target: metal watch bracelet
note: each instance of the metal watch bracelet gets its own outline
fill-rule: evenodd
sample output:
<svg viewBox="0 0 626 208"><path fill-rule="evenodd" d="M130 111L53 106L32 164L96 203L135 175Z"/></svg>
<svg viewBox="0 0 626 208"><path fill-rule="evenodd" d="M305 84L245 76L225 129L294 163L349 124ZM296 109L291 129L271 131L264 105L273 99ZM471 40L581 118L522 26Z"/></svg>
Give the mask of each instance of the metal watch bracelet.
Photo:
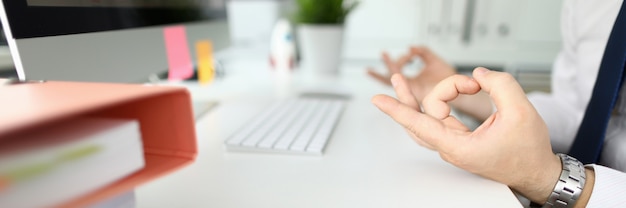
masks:
<svg viewBox="0 0 626 208"><path fill-rule="evenodd" d="M562 171L559 179L557 182L553 191L546 202L542 207L545 208L570 208L574 206L581 194L586 180L585 169L582 163L576 159L572 157L565 154L558 153L557 155L560 157L562 164Z"/></svg>

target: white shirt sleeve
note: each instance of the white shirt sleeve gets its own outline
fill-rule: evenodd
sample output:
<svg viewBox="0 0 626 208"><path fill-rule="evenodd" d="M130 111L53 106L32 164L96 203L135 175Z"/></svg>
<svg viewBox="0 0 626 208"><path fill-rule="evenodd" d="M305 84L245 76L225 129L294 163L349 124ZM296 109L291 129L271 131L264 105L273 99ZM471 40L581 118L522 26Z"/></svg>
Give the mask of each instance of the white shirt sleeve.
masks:
<svg viewBox="0 0 626 208"><path fill-rule="evenodd" d="M626 206L626 184L626 173L620 172L613 169L598 165L592 164L594 165L585 165L588 167L593 168L595 173L595 180L594 185L591 196L586 207L593 208L599 207L603 208L618 207L622 207Z"/></svg>
<svg viewBox="0 0 626 208"><path fill-rule="evenodd" d="M562 48L554 62L551 81L551 94L539 93L529 93L529 99L547 124L550 134L554 152L566 153L571 146L584 115L586 108L591 96L601 61L613 24L621 6L621 1L608 1L564 0L561 15L561 26Z"/></svg>
<svg viewBox="0 0 626 208"><path fill-rule="evenodd" d="M553 151L557 153L567 153L572 145L583 116L583 111L575 108L570 104L550 94L533 92L535 93L529 93L528 98L544 121L549 129L550 139Z"/></svg>

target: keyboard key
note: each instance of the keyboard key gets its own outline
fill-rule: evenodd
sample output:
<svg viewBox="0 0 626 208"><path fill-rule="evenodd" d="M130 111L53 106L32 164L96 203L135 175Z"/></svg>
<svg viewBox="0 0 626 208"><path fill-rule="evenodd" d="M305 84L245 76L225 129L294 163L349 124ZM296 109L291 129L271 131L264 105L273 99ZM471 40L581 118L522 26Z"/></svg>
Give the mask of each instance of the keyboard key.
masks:
<svg viewBox="0 0 626 208"><path fill-rule="evenodd" d="M243 141L242 146L256 146L272 129L289 111L293 107L294 100L290 100L281 108L277 111L275 115L270 116L268 120L263 123L258 129L254 131Z"/></svg>
<svg viewBox="0 0 626 208"><path fill-rule="evenodd" d="M315 112L319 104L319 100L307 100L309 107L305 111L301 117L290 127L289 131L284 134L279 140L277 144L273 147L276 149L287 150L295 139L299 132L305 127L306 123L309 119Z"/></svg>
<svg viewBox="0 0 626 208"><path fill-rule="evenodd" d="M328 142L333 130L337 123L345 105L345 100L338 98L321 98L301 97L294 100L282 101L270 106L267 111L262 112L238 132L225 142L226 147L230 150L244 150L274 152L288 152L312 154L320 155L323 151Z"/></svg>
<svg viewBox="0 0 626 208"><path fill-rule="evenodd" d="M283 106L286 104L281 102L276 102L268 108L268 110L261 113L260 115L256 116L254 120L248 124L240 131L226 141L227 144L232 145L237 145L247 138L248 134L249 135L255 130L266 120L271 116L278 110Z"/></svg>
<svg viewBox="0 0 626 208"><path fill-rule="evenodd" d="M321 153L327 142L331 134L333 129L337 122L340 115L345 104L343 101L332 101L330 109L323 122L308 146L307 147L306 151L311 152L317 153Z"/></svg>
<svg viewBox="0 0 626 208"><path fill-rule="evenodd" d="M291 150L300 151L305 151L307 146L314 135L319 126L322 121L324 115L329 107L330 101L324 100L322 102L319 110L310 121L308 121L306 126L304 130L300 133L294 142L290 147Z"/></svg>
<svg viewBox="0 0 626 208"><path fill-rule="evenodd" d="M300 100L296 102L295 107L293 110L293 113L288 113L288 115L283 119L280 122L258 145L259 147L266 148L272 148L272 147L278 140L282 134L288 130L288 128L293 121L293 120L297 118L297 117L308 103L304 101Z"/></svg>

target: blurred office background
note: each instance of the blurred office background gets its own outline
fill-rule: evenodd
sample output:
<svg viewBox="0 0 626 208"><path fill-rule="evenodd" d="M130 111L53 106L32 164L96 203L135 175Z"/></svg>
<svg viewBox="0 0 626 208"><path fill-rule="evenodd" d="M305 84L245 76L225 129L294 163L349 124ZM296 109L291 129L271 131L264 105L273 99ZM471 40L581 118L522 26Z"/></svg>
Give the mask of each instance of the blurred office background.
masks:
<svg viewBox="0 0 626 208"><path fill-rule="evenodd" d="M348 16L345 26L343 57L343 64L357 64L380 66L380 53L388 50L393 56L407 51L409 45L426 45L462 71L468 71L477 66L485 66L498 70L508 71L515 75L527 90L548 90L551 64L560 47L559 20L561 1L520 0L360 0L360 5ZM290 16L293 11L293 0L207 0L212 8L219 8L212 13L217 15L210 29L217 49L236 48L262 48L268 46L273 25L278 18ZM0 49L0 76L9 76L14 74L11 58L3 34Z"/></svg>
<svg viewBox="0 0 626 208"><path fill-rule="evenodd" d="M385 50L396 56L407 51L409 45L427 45L444 58L458 67L459 71L468 71L477 66L486 66L496 70L508 71L516 76L527 90L549 90L549 73L552 63L560 47L559 20L562 1L519 0L360 0L360 5L348 16L345 27L343 64L352 64L377 65L380 69L380 53ZM288 15L291 8L290 1L277 1L231 0L227 3L232 45L245 47L258 42L269 40L271 25L277 17Z"/></svg>
<svg viewBox="0 0 626 208"><path fill-rule="evenodd" d="M511 72L520 80L527 90L547 90L549 86L549 72L552 63L560 47L560 17L561 1L518 0L364 0L362 5L350 18L346 37L345 58L350 60L375 59L383 49L396 53L406 51L407 45L427 45L444 58L455 65L461 70L470 70L477 66L484 66Z"/></svg>
<svg viewBox="0 0 626 208"><path fill-rule="evenodd" d="M13 60L12 62L11 57L4 32L2 28L0 28L0 78L11 77L17 76L17 74L13 65Z"/></svg>

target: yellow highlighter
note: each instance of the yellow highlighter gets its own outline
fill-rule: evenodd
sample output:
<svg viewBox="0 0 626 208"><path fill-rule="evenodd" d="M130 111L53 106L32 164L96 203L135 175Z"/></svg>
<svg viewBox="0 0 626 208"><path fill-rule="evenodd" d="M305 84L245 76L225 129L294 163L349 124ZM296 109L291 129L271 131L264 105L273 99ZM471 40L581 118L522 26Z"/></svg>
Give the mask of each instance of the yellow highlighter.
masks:
<svg viewBox="0 0 626 208"><path fill-rule="evenodd" d="M211 82L214 78L215 74L215 70L213 60L212 42L208 40L203 40L196 42L196 48L198 68L198 79L200 84L207 84Z"/></svg>

